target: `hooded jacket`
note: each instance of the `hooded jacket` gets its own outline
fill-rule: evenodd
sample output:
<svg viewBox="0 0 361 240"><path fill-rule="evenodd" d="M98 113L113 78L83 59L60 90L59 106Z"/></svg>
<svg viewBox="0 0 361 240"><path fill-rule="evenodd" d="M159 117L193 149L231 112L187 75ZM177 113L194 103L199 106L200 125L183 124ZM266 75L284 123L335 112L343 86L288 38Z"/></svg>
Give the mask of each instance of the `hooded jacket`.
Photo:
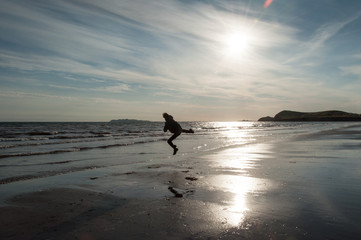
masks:
<svg viewBox="0 0 361 240"><path fill-rule="evenodd" d="M182 129L179 123L175 121L171 115L167 114L165 114L164 117L166 121L165 124L163 131L166 132L168 130L172 133L179 133L183 130Z"/></svg>

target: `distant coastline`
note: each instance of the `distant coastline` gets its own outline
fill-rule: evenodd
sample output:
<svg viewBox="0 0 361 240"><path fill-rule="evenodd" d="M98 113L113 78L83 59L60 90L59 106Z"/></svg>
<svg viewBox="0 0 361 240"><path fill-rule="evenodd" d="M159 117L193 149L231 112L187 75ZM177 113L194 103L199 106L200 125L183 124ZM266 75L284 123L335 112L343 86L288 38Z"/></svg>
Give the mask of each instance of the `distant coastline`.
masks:
<svg viewBox="0 0 361 240"><path fill-rule="evenodd" d="M129 119L116 119L112 120L108 123L120 123L124 124L139 123L148 123L151 121L145 120Z"/></svg>
<svg viewBox="0 0 361 240"><path fill-rule="evenodd" d="M260 118L258 121L361 121L361 116L360 114L344 112L344 111L333 110L316 112L300 112L287 110L283 110L275 115L274 117L270 117L270 116Z"/></svg>

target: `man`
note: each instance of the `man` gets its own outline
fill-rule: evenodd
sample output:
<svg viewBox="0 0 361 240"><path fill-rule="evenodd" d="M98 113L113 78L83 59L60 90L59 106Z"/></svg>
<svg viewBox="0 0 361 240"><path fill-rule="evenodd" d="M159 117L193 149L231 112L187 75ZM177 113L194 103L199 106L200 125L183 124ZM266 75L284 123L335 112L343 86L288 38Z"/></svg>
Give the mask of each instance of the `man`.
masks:
<svg viewBox="0 0 361 240"><path fill-rule="evenodd" d="M189 133L193 133L195 132L191 129L187 130L182 129L182 128L179 123L174 120L172 116L166 113L163 113L163 116L166 122L163 130L165 133L168 129L173 134L167 141L169 145L173 148L173 155L175 155L176 154L178 150L177 146L172 143L173 140L179 136L182 132Z"/></svg>

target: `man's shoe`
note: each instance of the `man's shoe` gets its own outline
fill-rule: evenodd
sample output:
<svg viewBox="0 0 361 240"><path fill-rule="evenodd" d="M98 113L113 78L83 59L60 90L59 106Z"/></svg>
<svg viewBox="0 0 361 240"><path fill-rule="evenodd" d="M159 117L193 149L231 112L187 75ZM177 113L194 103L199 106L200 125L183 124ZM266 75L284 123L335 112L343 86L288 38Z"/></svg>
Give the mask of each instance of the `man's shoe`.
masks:
<svg viewBox="0 0 361 240"><path fill-rule="evenodd" d="M174 150L173 155L177 155L176 154L178 150L179 149L175 147Z"/></svg>

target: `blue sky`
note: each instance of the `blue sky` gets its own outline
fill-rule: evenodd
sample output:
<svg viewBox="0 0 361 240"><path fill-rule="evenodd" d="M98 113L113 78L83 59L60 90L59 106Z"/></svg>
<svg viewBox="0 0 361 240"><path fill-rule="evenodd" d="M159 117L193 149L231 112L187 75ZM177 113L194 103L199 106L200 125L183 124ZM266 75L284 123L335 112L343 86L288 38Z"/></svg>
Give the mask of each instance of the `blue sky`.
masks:
<svg viewBox="0 0 361 240"><path fill-rule="evenodd" d="M265 9L263 0L228 1L224 0L159 0L155 1L137 0L22 0L0 0L0 121L105 121L121 118L131 118L163 121L161 115L165 111L173 115L176 120L193 120L228 121L246 119L255 120L262 116L273 115L284 109L300 111L342 110L361 114L361 0L275 0Z"/></svg>

